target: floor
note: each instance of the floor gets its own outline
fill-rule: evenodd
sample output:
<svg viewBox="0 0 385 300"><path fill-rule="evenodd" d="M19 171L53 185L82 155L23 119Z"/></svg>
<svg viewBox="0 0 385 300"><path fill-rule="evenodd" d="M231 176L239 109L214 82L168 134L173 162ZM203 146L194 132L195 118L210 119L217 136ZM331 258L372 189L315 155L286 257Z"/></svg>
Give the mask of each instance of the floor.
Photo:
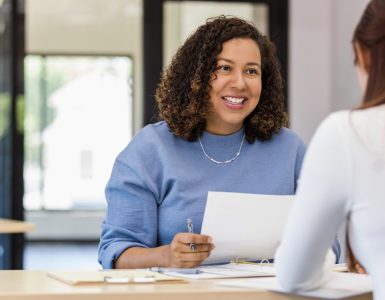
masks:
<svg viewBox="0 0 385 300"><path fill-rule="evenodd" d="M97 251L98 243L30 243L26 243L24 254L24 269L29 270L96 270L101 268L97 261Z"/></svg>

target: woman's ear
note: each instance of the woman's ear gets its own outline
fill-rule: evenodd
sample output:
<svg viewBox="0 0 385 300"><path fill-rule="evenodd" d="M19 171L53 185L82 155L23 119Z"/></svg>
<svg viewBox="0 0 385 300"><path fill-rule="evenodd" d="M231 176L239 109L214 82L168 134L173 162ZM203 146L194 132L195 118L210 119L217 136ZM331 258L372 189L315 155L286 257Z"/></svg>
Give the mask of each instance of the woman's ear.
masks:
<svg viewBox="0 0 385 300"><path fill-rule="evenodd" d="M355 55L355 63L357 71L358 81L363 92L366 91L368 80L369 69L371 61L370 56L370 51L366 49L362 49L362 47L356 42L354 43Z"/></svg>
<svg viewBox="0 0 385 300"><path fill-rule="evenodd" d="M371 58L369 49L366 49L360 46L361 45L357 42L355 42L354 45L356 51L357 59L357 63L358 67L360 67L368 73L371 63Z"/></svg>

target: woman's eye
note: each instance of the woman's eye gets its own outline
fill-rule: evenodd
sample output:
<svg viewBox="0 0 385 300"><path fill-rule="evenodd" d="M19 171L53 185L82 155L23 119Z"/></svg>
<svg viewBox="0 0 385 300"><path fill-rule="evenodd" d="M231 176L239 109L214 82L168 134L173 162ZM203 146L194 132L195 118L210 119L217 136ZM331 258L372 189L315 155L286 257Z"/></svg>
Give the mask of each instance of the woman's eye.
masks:
<svg viewBox="0 0 385 300"><path fill-rule="evenodd" d="M246 74L251 75L259 75L259 73L257 69L247 69L246 72Z"/></svg>
<svg viewBox="0 0 385 300"><path fill-rule="evenodd" d="M220 67L219 65L217 69L220 71L227 72L231 70L230 66L226 65L221 65Z"/></svg>

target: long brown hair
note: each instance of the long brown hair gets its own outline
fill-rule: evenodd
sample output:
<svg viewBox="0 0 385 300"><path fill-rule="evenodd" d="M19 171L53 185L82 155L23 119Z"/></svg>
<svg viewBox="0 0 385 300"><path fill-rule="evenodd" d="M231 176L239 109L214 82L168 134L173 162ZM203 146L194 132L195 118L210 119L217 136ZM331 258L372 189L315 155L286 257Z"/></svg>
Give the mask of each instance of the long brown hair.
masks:
<svg viewBox="0 0 385 300"><path fill-rule="evenodd" d="M368 69L368 80L362 103L359 107L360 109L367 108L383 104L385 104L385 23L385 0L372 0L367 6L355 30L353 37L353 43L357 43L364 52L368 51L369 53L371 63ZM355 55L357 59L356 49L354 46Z"/></svg>
<svg viewBox="0 0 385 300"><path fill-rule="evenodd" d="M367 6L353 34L353 43L357 43L363 52L369 52L370 63L366 71L368 72L368 81L362 102L358 109L363 109L385 104L385 0L371 0ZM349 271L359 273L366 272L362 267L355 257L350 245L348 232L349 228L349 221L348 219L346 231L346 261ZM353 47L355 52L355 61L357 61L357 51L356 47Z"/></svg>

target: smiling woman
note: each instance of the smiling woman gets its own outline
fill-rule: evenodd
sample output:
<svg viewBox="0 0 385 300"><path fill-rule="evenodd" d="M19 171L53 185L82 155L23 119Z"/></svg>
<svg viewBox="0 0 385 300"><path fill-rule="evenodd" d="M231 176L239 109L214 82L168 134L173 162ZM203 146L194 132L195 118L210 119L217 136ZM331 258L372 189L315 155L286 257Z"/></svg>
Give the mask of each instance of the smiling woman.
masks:
<svg viewBox="0 0 385 300"><path fill-rule="evenodd" d="M217 66L211 82L210 101L214 111L208 117L206 123L206 131L211 133L224 135L233 133L241 129L244 120L256 107L259 101L262 87L261 72L261 57L258 45L251 39L241 38L237 38L224 43L222 52L218 55L217 62Z"/></svg>
<svg viewBox="0 0 385 300"><path fill-rule="evenodd" d="M160 112L160 116L166 121L173 133L190 141L196 141L205 129L210 132L207 128L210 118L215 118L216 111L214 95L224 80L221 79L230 77L221 75L232 74L231 85L221 92L226 94L216 95L220 98L224 96L232 96L226 100L228 104L237 102L233 96L241 93L237 87L241 78L245 79L245 83L250 83L254 73L260 79L261 85L257 108L256 106L245 115L245 109L237 111L237 115L243 115L246 139L249 143L253 143L255 139L268 140L283 127L287 125L287 115L284 111L284 105L283 82L274 44L257 30L253 24L238 18L227 18L223 16L217 18L209 19L206 24L198 28L196 32L186 40L174 57L171 63L165 72L158 88L156 98ZM234 87L234 77L241 67L243 77L236 78ZM245 84L241 89L250 90L254 85ZM231 132L224 130L223 135ZM246 56L251 61L245 60Z"/></svg>
<svg viewBox="0 0 385 300"><path fill-rule="evenodd" d="M183 267L197 266L208 257L214 246L215 238L200 234L206 199L208 191L239 192L261 194L294 194L305 148L303 143L293 132L286 128L287 118L283 108L283 85L274 45L250 23L238 18L220 16L209 20L187 39L177 52L162 76L156 95L161 121L143 128L117 157L106 191L108 210L102 225L101 239L99 247L99 260L104 268ZM187 232L186 219L194 222L194 233Z"/></svg>

